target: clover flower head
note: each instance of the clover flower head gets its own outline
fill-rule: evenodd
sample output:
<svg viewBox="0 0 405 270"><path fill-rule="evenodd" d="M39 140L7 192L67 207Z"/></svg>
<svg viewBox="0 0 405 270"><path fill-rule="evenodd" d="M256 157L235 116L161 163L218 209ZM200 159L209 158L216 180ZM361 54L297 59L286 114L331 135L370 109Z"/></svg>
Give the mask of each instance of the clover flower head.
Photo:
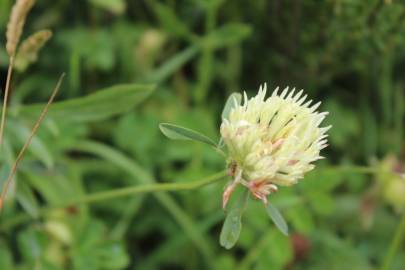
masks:
<svg viewBox="0 0 405 270"><path fill-rule="evenodd" d="M223 120L220 130L223 141L227 147L230 173L235 179L225 190L223 196L223 205L225 206L232 192L237 184L242 184L248 188L254 197L267 203L267 196L277 190L277 186L289 186L297 183L299 179L303 178L304 174L314 168L313 162L322 158L319 151L327 146L326 133L331 127L319 127L328 112L316 112L321 102L311 105L312 100L306 101L307 96L303 94L303 89L295 94L295 88L290 91L287 86L279 95L279 88L275 89L271 96L266 98L267 86L261 86L258 93L255 97L248 99L245 92L243 104L235 104L229 113L229 117Z"/></svg>

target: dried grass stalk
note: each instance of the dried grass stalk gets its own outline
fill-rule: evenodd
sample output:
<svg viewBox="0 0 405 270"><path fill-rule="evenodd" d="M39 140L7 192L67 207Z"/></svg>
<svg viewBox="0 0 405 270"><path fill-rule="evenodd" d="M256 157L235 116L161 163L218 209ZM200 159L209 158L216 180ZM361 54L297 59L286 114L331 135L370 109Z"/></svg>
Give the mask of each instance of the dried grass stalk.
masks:
<svg viewBox="0 0 405 270"><path fill-rule="evenodd" d="M37 60L39 51L41 50L46 43L52 36L52 32L49 30L41 30L31 35L25 40L21 44L18 50L17 55L15 61L15 68L21 71L25 70L29 65L33 63Z"/></svg>
<svg viewBox="0 0 405 270"><path fill-rule="evenodd" d="M17 49L18 44L20 40L25 22L28 13L34 4L36 0L17 0L12 9L9 22L8 22L6 35L7 41L6 45L6 49L10 59L9 64L4 95L2 111L0 125L0 147L2 143L5 125L6 115L8 99L12 73L14 65L14 60Z"/></svg>
<svg viewBox="0 0 405 270"><path fill-rule="evenodd" d="M10 57L14 57L16 53L17 47L21 37L26 18L28 13L31 9L35 2L35 0L18 0L13 7L11 12L10 19L7 26L6 39L7 37L6 50Z"/></svg>
<svg viewBox="0 0 405 270"><path fill-rule="evenodd" d="M18 166L20 162L23 158L26 151L30 145L32 140L38 129L41 123L45 117L55 97L58 92L64 78L65 74L63 73L60 78L51 95L48 101L34 125L28 138L22 148L18 154L16 159L13 164L10 172L5 183L0 196L0 212L1 212L8 190L17 171Z"/></svg>

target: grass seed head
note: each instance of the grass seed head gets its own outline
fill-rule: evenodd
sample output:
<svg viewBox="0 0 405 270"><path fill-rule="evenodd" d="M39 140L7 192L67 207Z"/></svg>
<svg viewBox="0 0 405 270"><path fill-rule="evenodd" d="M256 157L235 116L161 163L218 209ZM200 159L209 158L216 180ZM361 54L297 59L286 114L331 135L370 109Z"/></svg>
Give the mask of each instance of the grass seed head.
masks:
<svg viewBox="0 0 405 270"><path fill-rule="evenodd" d="M18 44L20 40L27 15L33 6L35 2L34 0L17 0L12 9L9 21L7 25L6 38L7 39L6 48L8 54L11 57L15 56L17 49Z"/></svg>
<svg viewBox="0 0 405 270"><path fill-rule="evenodd" d="M39 51L43 48L46 43L52 36L52 32L49 30L42 30L33 34L21 43L20 47L17 54L16 59L15 65L18 70L22 71L26 69L29 65L33 63L37 60Z"/></svg>

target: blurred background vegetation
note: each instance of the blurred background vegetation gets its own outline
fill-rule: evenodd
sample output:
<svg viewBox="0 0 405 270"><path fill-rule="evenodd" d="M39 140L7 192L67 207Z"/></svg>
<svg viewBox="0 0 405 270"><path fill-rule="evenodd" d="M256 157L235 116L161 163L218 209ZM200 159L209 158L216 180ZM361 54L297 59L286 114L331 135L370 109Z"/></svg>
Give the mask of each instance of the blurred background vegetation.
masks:
<svg viewBox="0 0 405 270"><path fill-rule="evenodd" d="M53 30L53 37L41 52L38 61L25 68L19 68L15 74L5 140L0 156L2 182L41 107L32 104L45 102L62 71L67 75L59 96L22 163L0 219L0 269L73 269L77 270L116 269L390 269L403 270L405 266L404 233L405 180L391 172L405 173L404 125L405 107L405 3L394 0L329 0L321 1L277 0L235 1L215 0L196 1L118 0L57 1L43 0L36 4L29 16L24 33L31 33L44 28ZM283 188L269 199L281 209L292 232L288 238L276 230L259 203L251 202L244 216L242 235L236 247L228 251L219 246L218 237L225 214L221 208L221 194L227 181L192 191L145 194L61 208L57 206L89 193L154 182L191 182L221 170L226 166L223 158L206 146L195 143L169 141L158 131L159 122L172 122L198 130L214 138L219 138L220 114L228 94L245 90L252 96L264 81L270 88L290 86L305 89L311 99L324 101L320 110L331 112L326 121L333 126L330 135L330 146L322 152L326 158L300 184L288 189ZM0 0L0 32L4 33L13 0ZM8 61L3 45L0 49L0 85L4 87ZM0 43L6 44L3 34Z"/></svg>

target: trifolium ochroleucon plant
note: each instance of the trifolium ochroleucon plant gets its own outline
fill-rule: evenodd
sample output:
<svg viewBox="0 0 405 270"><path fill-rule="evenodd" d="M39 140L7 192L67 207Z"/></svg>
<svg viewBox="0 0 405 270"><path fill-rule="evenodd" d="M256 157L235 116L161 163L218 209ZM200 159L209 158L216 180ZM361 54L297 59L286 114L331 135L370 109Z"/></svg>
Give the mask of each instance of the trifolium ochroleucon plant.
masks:
<svg viewBox="0 0 405 270"><path fill-rule="evenodd" d="M306 173L314 168L313 162L322 158L319 151L327 146L326 133L330 126L323 128L319 127L327 112L317 112L320 102L311 106L311 101L306 101L306 95L302 97L303 89L296 94L294 89L290 91L286 87L280 95L278 87L270 97L266 98L266 85L263 85L255 97L248 99L245 92L243 104L237 104L230 110L228 119L223 119L220 130L222 139L227 147L228 160L230 175L235 179L225 190L223 197L223 206L225 207L230 195L237 184L241 184L248 188L253 196L267 204L267 196L273 192L277 191L277 186L290 186L298 182Z"/></svg>
<svg viewBox="0 0 405 270"><path fill-rule="evenodd" d="M192 140L203 142L212 146L226 157L228 175L232 177L230 183L225 186L222 198L222 205L225 209L232 194L237 186L243 186L245 191L232 207L227 210L227 214L220 237L220 244L226 248L231 248L237 241L241 228L241 217L249 194L264 204L268 213L276 225L284 234L288 234L288 227L282 216L278 211L269 201L269 195L277 191L279 186L290 186L297 183L308 172L315 168L313 162L322 158L320 151L327 146L327 132L332 126L320 127L322 122L328 113L316 111L321 103L312 104L312 100L307 101L307 95L303 94L303 89L297 92L293 89L286 88L282 91L276 88L270 96L266 97L267 88L266 84L261 86L256 96L249 99L244 92L243 103L241 94L234 93L230 96L223 110L220 131L221 138L218 143L204 135L192 130L171 124L161 124L160 128L165 135L171 139Z"/></svg>

